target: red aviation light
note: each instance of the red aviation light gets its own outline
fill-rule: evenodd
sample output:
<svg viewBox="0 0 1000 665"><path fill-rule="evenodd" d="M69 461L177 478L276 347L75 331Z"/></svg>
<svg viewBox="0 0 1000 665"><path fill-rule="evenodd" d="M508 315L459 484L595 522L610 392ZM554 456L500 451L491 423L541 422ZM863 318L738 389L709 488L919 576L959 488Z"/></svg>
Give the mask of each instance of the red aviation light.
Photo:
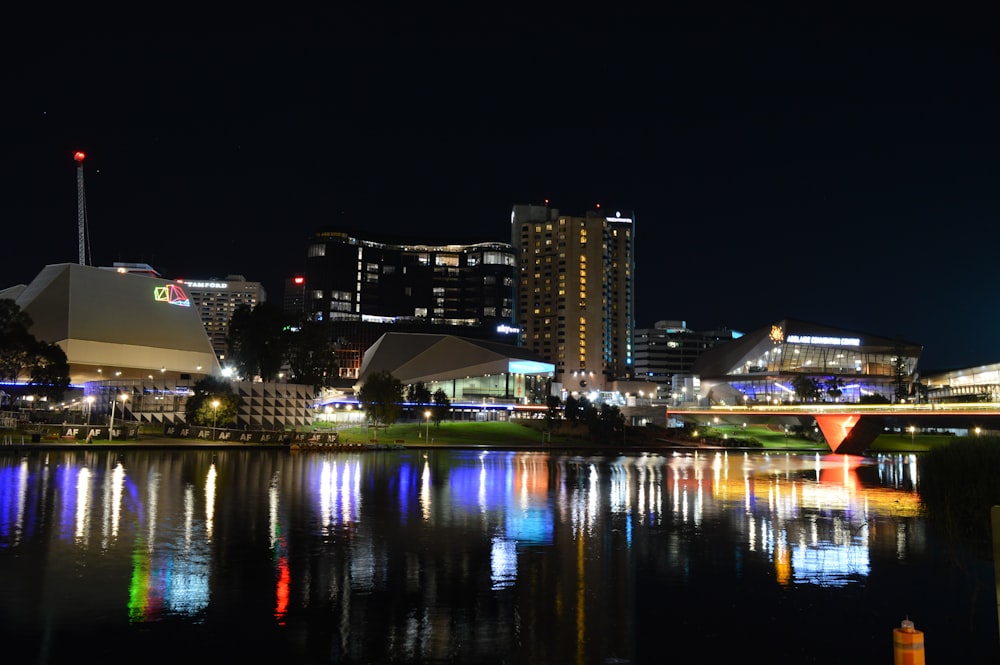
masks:
<svg viewBox="0 0 1000 665"><path fill-rule="evenodd" d="M297 285L301 285L305 282L304 277L298 276L297 276L293 278L293 283Z"/></svg>
<svg viewBox="0 0 1000 665"><path fill-rule="evenodd" d="M74 154L74 160L78 162L82 162L85 158L85 154L81 151L76 151Z"/></svg>

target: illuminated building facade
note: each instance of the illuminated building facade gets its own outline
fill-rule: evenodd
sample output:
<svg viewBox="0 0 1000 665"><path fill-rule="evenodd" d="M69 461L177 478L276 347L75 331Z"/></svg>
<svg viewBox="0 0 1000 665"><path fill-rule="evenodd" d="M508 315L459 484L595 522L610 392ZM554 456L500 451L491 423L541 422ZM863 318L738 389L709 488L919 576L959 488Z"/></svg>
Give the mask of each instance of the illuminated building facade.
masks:
<svg viewBox="0 0 1000 665"><path fill-rule="evenodd" d="M422 383L432 394L441 389L453 403L454 413L460 413L464 408L498 404L544 404L549 392L549 384L555 367L526 349L506 344L446 335L409 333L386 333L365 352L356 391L369 375L386 370L406 386Z"/></svg>
<svg viewBox="0 0 1000 665"><path fill-rule="evenodd" d="M674 377L689 374L694 363L704 352L720 343L738 338L742 333L727 329L710 331L695 331L688 328L685 321L664 321L656 321L653 328L636 328L634 335L634 374L636 379L642 379L657 385L659 395L665 397L671 393Z"/></svg>
<svg viewBox="0 0 1000 665"><path fill-rule="evenodd" d="M696 360L690 371L700 379L700 394L687 398L731 405L748 404L776 404L804 401L796 393L796 382L802 378L813 379L820 387L816 401L861 402L880 399L896 402L912 391L922 347L906 341L843 330L792 319L785 319L708 350ZM830 385L835 385L839 395L828 392Z"/></svg>
<svg viewBox="0 0 1000 665"><path fill-rule="evenodd" d="M245 305L251 308L266 300L266 293L260 282L251 282L241 275L229 275L223 280L214 278L206 279L177 279L183 285L199 315L204 326L212 347L220 361L225 359L227 348L226 340L229 324L236 309L241 306Z"/></svg>
<svg viewBox="0 0 1000 665"><path fill-rule="evenodd" d="M1000 362L991 364L921 375L920 380L926 391L927 401L938 403L953 403L1000 402Z"/></svg>
<svg viewBox="0 0 1000 665"><path fill-rule="evenodd" d="M499 341L516 340L516 331L512 327L515 255L510 245L499 242L459 244L406 243L341 231L324 231L316 234L310 239L306 258L304 307L311 320L330 322L332 336L339 345L340 373L343 379L358 379L362 354L384 334L391 332L450 334L479 339Z"/></svg>
<svg viewBox="0 0 1000 665"><path fill-rule="evenodd" d="M629 213L592 211L581 217L565 216L547 205L514 205L511 214L512 244L518 257L517 322L521 329L522 344L555 365L555 388L573 393L610 389L616 379L632 378L634 314L634 221Z"/></svg>

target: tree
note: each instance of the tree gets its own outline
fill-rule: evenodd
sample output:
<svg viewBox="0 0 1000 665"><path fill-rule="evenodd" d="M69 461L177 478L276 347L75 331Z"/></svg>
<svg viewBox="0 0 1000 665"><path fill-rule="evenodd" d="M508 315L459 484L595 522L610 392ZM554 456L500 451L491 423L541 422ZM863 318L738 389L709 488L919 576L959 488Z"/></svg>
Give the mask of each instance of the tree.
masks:
<svg viewBox="0 0 1000 665"><path fill-rule="evenodd" d="M53 343L39 341L34 343L28 356L28 362L27 369L29 376L28 384L35 393L44 396L51 402L60 401L70 385L70 370L66 355L62 348Z"/></svg>
<svg viewBox="0 0 1000 665"><path fill-rule="evenodd" d="M391 425L397 420L402 412L403 390L401 382L385 369L370 375L365 379L358 392L358 398L361 406L365 411L368 422L375 427Z"/></svg>
<svg viewBox="0 0 1000 665"><path fill-rule="evenodd" d="M29 358L36 340L28 331L33 323L29 315L20 308L13 299L3 298L0 301L0 381L15 382L26 369L29 363Z"/></svg>
<svg viewBox="0 0 1000 665"><path fill-rule="evenodd" d="M602 403L599 410L596 418L590 428L591 437L598 441L608 441L615 437L615 434L624 433L625 421L624 416L617 406Z"/></svg>
<svg viewBox="0 0 1000 665"><path fill-rule="evenodd" d="M561 419L560 409L563 404L558 396L549 394L546 399L545 426L545 432L551 432L557 430Z"/></svg>
<svg viewBox="0 0 1000 665"><path fill-rule="evenodd" d="M439 388L435 392L433 396L434 405L432 409L432 415L431 417L437 428L442 421L448 418L451 408L451 402L444 390Z"/></svg>
<svg viewBox="0 0 1000 665"><path fill-rule="evenodd" d="M288 341L288 331L287 320L277 306L264 301L251 308L247 305L242 305L236 308L230 321L226 340L230 358L234 364L238 374L247 380L259 375L263 381L273 381L277 376L285 358Z"/></svg>
<svg viewBox="0 0 1000 665"><path fill-rule="evenodd" d="M242 400L233 390L229 381L209 376L197 382L192 388L193 394L188 397L185 406L185 420L189 425L226 427L235 424ZM219 402L218 409L212 405L215 400Z"/></svg>
<svg viewBox="0 0 1000 665"><path fill-rule="evenodd" d="M291 376L296 383L310 385L316 390L333 385L338 373L338 365L336 355L336 346L333 341L329 326L321 322L313 321L306 321L286 332L286 358Z"/></svg>
<svg viewBox="0 0 1000 665"><path fill-rule="evenodd" d="M579 420L580 416L580 405L579 400L572 395L567 395L565 402L564 413L566 419L571 426L575 426Z"/></svg>
<svg viewBox="0 0 1000 665"><path fill-rule="evenodd" d="M28 331L33 324L31 317L18 306L13 299L0 299L0 380L14 383L23 375L28 375L27 385L32 393L42 396L51 402L59 402L70 385L70 370L66 355L62 348L53 343L38 340Z"/></svg>
<svg viewBox="0 0 1000 665"><path fill-rule="evenodd" d="M841 377L837 376L832 376L824 381L823 385L828 396L835 401L836 401L842 396L843 392L844 383Z"/></svg>
<svg viewBox="0 0 1000 665"><path fill-rule="evenodd" d="M413 404L426 405L430 404L432 399L431 392L421 380L416 383L408 385L406 391L407 401Z"/></svg>
<svg viewBox="0 0 1000 665"><path fill-rule="evenodd" d="M792 382L792 386L800 402L816 401L820 394L820 383L815 378L800 374L795 377Z"/></svg>

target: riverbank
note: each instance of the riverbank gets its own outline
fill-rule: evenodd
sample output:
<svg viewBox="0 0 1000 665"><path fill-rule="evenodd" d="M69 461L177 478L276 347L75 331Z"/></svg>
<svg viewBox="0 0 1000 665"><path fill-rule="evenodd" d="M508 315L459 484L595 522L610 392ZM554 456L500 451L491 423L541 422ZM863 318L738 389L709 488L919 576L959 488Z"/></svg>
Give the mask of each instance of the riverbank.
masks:
<svg viewBox="0 0 1000 665"><path fill-rule="evenodd" d="M829 447L824 443L781 431L754 427L735 429L715 428L699 433L653 427L628 427L619 440L594 441L584 426L564 423L552 430L545 430L543 420L523 420L508 422L446 422L436 425L425 422L404 422L377 429L363 426L339 427L320 422L307 430L310 435L319 434L321 439L336 439L336 443L299 443L297 450L364 450L402 448L427 449L458 448L484 449L495 448L539 451L550 450L623 451L730 450L829 454ZM139 432L137 437L125 439L96 439L91 442L50 436L39 439L28 432L9 434L3 437L0 448L47 449L114 448L218 448L293 449L286 441L265 443L213 438L180 438L149 430ZM871 448L871 453L922 453L949 442L952 437L909 432L905 435L887 433L879 437Z"/></svg>

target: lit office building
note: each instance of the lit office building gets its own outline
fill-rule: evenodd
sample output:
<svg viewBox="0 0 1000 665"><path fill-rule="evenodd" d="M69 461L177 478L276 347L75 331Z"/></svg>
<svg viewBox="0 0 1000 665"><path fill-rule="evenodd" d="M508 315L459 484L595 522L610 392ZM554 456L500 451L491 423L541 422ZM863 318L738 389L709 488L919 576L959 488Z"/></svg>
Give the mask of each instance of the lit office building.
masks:
<svg viewBox="0 0 1000 665"><path fill-rule="evenodd" d="M709 349L720 343L738 338L742 333L727 329L707 331L695 331L688 328L685 321L657 321L652 328L636 328L634 335L634 378L657 384L657 392L660 397L667 397L671 394L674 378L690 374L694 362Z"/></svg>
<svg viewBox="0 0 1000 665"><path fill-rule="evenodd" d="M555 390L582 392L612 390L614 380L630 378L632 374L632 337L634 325L634 228L631 213L592 211L581 217L560 215L558 210L547 205L514 205L511 216L513 245L519 261L517 316L523 345L555 365Z"/></svg>
<svg viewBox="0 0 1000 665"><path fill-rule="evenodd" d="M175 281L183 284L204 325L212 347L220 361L225 359L227 352L226 340L229 324L236 309L244 304L251 308L266 300L266 293L260 282L249 282L241 275L229 275L223 280L213 278L209 279L179 279Z"/></svg>
<svg viewBox="0 0 1000 665"><path fill-rule="evenodd" d="M312 320L330 322L332 336L338 344L342 378L357 379L363 353L384 334L391 332L412 332L459 335L463 337L506 342L516 339L516 330L512 328L515 254L509 244L498 242L461 244L405 243L342 231L326 231L315 234L309 241L305 271L305 309Z"/></svg>

